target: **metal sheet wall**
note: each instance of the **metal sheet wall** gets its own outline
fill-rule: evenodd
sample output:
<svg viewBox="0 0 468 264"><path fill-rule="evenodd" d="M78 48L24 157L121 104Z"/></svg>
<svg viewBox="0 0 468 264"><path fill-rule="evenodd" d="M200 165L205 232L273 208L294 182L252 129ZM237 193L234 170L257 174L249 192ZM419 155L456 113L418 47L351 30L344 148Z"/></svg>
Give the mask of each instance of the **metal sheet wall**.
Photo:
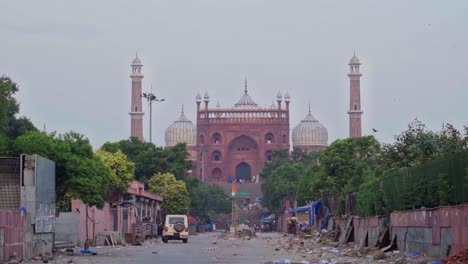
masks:
<svg viewBox="0 0 468 264"><path fill-rule="evenodd" d="M398 212L392 212L391 218L392 235L397 233L397 237L406 237L415 242L421 242L423 236L425 245L430 245L428 254L435 256L439 254L444 254L449 247L451 248L450 255L455 254L468 247L468 213L468 204L462 204L464 205L438 207L430 209L426 209ZM412 248L406 243L406 247ZM421 232L422 228L425 232ZM419 246L423 246L421 243Z"/></svg>
<svg viewBox="0 0 468 264"><path fill-rule="evenodd" d="M0 158L0 208L13 208L17 209L20 204L20 158Z"/></svg>
<svg viewBox="0 0 468 264"><path fill-rule="evenodd" d="M24 220L21 212L16 209L0 209L0 228L3 229L3 259L0 259L1 262L9 260L10 256L16 254L18 257L23 258L23 251L24 245L23 241L24 233Z"/></svg>

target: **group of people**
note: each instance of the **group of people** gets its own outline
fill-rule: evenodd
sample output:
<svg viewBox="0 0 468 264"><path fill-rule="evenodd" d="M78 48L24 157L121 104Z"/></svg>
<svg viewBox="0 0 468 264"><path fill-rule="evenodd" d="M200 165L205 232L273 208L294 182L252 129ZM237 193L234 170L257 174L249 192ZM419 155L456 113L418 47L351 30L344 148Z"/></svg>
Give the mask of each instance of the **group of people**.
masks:
<svg viewBox="0 0 468 264"><path fill-rule="evenodd" d="M262 232L260 233L268 232L272 232L276 231L276 220L274 220L270 223L266 223L254 224L252 228L255 232Z"/></svg>

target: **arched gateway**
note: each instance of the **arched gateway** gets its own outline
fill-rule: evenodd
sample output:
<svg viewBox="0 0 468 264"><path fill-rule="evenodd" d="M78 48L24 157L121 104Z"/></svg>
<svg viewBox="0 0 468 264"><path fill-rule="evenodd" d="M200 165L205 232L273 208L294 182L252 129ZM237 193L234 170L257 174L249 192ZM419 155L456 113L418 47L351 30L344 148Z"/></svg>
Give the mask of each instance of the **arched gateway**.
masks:
<svg viewBox="0 0 468 264"><path fill-rule="evenodd" d="M251 179L251 168L249 164L245 162L242 162L236 166L236 178L237 180L241 180L250 181Z"/></svg>

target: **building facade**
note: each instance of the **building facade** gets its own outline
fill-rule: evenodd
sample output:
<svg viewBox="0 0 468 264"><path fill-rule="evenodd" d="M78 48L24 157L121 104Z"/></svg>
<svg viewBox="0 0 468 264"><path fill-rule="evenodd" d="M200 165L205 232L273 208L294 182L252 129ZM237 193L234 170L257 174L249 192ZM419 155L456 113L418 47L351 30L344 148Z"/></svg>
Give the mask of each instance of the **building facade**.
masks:
<svg viewBox="0 0 468 264"><path fill-rule="evenodd" d="M290 95L278 93L275 98L276 102L269 107L260 107L249 95L246 81L243 96L231 107L211 106L208 92L204 96L196 95L197 116L196 125L186 118L183 110L180 117L165 131L166 147L171 147L179 143L186 143L194 165L191 174L205 182L220 183L236 180L241 180L246 182L259 181L258 176L265 163L271 161L273 150L290 149L291 145L290 138ZM320 150L326 147L328 138L326 128L313 117L309 108L309 113L303 121L294 129L292 138L293 146L308 151Z"/></svg>
<svg viewBox="0 0 468 264"><path fill-rule="evenodd" d="M283 149L298 148L306 152L322 150L328 146L328 130L313 116L309 104L309 110L304 119L292 129L292 134L290 138L290 107L291 97L287 92L283 97L279 92L276 98L276 102L270 107L260 107L248 94L247 83L245 83L244 93L238 102L231 107L212 106L208 92L203 97L198 94L196 98L196 123L194 124L185 116L183 110L181 116L165 131L166 147L170 147L180 143L186 143L194 166L190 174L196 176L206 182L224 182L232 180L258 181L258 176L265 163L271 161L273 150ZM349 137L358 137L362 135L361 122L360 79L361 75L359 68L361 64L358 58L354 55L349 62L350 70L348 74L350 80Z"/></svg>
<svg viewBox="0 0 468 264"><path fill-rule="evenodd" d="M210 98L206 93L203 99L203 104L200 96L196 97L197 111L197 151L196 174L204 181L224 181L235 179L248 181L255 180L266 162L271 160L273 151L279 149L289 149L290 145L289 138L289 110L290 96L285 94L284 101L280 92L276 97L276 107L263 108L258 106L249 95L246 83L244 93L240 99L234 106L229 108L215 107L209 107Z"/></svg>

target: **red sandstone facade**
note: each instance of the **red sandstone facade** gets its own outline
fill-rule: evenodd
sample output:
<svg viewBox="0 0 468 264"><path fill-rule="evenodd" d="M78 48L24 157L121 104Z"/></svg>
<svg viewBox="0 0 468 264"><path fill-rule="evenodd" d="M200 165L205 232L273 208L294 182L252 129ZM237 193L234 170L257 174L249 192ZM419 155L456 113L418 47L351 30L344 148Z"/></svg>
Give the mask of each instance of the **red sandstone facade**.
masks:
<svg viewBox="0 0 468 264"><path fill-rule="evenodd" d="M259 175L265 163L269 161L273 150L282 149L289 149L289 97L285 98L285 103L282 103L282 97L277 95L277 108L261 108L251 101L246 88L244 96L235 107L227 109L215 108L210 108L208 94L204 98L204 107L201 106L201 97L197 97L197 131L196 148L197 152L196 165L192 174L207 182L226 182L229 178L236 179L251 180L253 176ZM250 99L250 103L238 106L244 98Z"/></svg>
<svg viewBox="0 0 468 264"><path fill-rule="evenodd" d="M361 109L360 92L360 78L362 75L359 70L360 63L357 57L354 55L351 59L349 64L350 68L348 75L350 79L350 108L348 112L349 116L349 129L350 137L358 137L362 136L361 119L361 115L364 113Z"/></svg>
<svg viewBox="0 0 468 264"><path fill-rule="evenodd" d="M143 142L143 114L144 116L142 105L142 97L141 99L142 91L142 80L144 76L141 71L142 65L137 55L131 64L132 70L132 74L129 76L132 80L132 85L131 108L130 112L131 122L131 134L130 132L131 137L136 137Z"/></svg>

